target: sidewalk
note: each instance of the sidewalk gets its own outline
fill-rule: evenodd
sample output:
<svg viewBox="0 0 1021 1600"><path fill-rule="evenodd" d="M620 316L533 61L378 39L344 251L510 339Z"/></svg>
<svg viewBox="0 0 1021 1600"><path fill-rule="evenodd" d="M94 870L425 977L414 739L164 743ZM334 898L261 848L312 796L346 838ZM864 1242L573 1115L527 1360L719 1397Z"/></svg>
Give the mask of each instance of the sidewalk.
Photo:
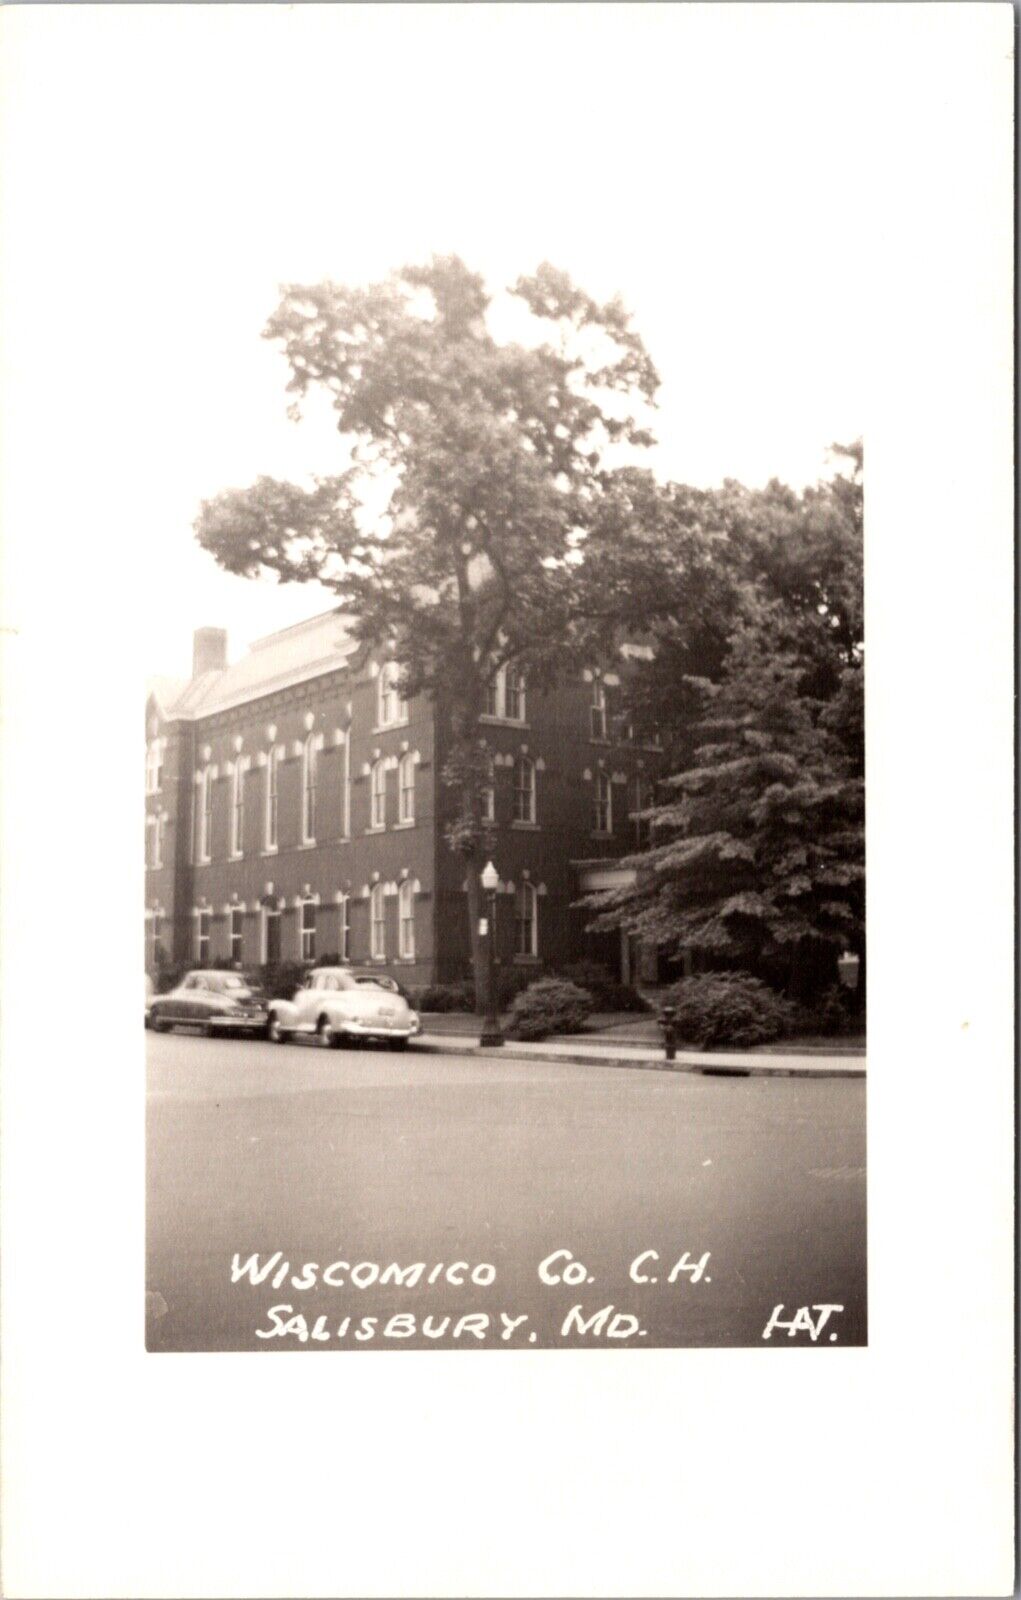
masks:
<svg viewBox="0 0 1021 1600"><path fill-rule="evenodd" d="M815 1049L799 1051L796 1045L757 1051L714 1052L678 1049L674 1062L666 1061L662 1044L653 1037L626 1038L612 1027L533 1043L508 1039L503 1047L481 1049L478 1043L480 1019L464 1013L424 1014L423 1032L414 1042L415 1049L490 1058L547 1061L641 1069L747 1076L865 1077L865 1052ZM651 1021L637 1023L643 1029L656 1026Z"/></svg>

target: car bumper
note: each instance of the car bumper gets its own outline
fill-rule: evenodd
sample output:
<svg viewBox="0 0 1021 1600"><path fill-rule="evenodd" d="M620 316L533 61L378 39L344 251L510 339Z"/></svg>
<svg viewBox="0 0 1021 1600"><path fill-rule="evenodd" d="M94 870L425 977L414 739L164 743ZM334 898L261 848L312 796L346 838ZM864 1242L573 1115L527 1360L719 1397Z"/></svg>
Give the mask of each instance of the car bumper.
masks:
<svg viewBox="0 0 1021 1600"><path fill-rule="evenodd" d="M265 1029L268 1021L268 1012L259 1013L245 1013L233 1016L218 1016L209 1019L209 1025L215 1028L252 1031Z"/></svg>
<svg viewBox="0 0 1021 1600"><path fill-rule="evenodd" d="M411 1038L421 1031L421 1023L389 1026L382 1022L374 1022L345 1019L335 1025L337 1031L348 1035L372 1039Z"/></svg>

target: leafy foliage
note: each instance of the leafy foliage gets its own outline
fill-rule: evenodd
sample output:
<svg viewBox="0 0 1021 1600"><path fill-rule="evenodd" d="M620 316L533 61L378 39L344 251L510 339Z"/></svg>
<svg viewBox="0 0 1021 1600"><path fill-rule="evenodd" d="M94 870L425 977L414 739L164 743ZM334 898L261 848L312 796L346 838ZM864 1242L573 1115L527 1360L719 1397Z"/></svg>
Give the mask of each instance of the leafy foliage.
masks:
<svg viewBox="0 0 1021 1600"><path fill-rule="evenodd" d="M553 1034L580 1032L592 1010L592 998L586 991L571 983L558 978L545 978L531 984L516 997L510 1012L507 1029L511 1036L524 1040L538 1040Z"/></svg>
<svg viewBox="0 0 1021 1600"><path fill-rule="evenodd" d="M801 498L775 484L758 497L728 485L730 533L720 561L732 576L728 641L715 676L684 673L674 699L691 718L675 722L672 749L678 766L663 786L666 799L651 812L651 848L629 859L636 872L635 886L590 897L598 928L623 926L674 953L691 952L710 965L740 965L781 979L794 993L810 993L835 977L836 958L848 946L864 956L864 755L862 697L860 476L855 483L842 478ZM647 674L656 692L664 692L664 657L659 654Z"/></svg>
<svg viewBox="0 0 1021 1600"><path fill-rule="evenodd" d="M749 1048L775 1040L791 1030L797 1015L796 1008L755 976L739 971L698 974L682 980L667 997L676 1010L677 1035L682 1042L703 1048L722 1047Z"/></svg>
<svg viewBox="0 0 1021 1600"><path fill-rule="evenodd" d="M636 989L619 981L602 963L587 960L570 964L560 969L557 976L568 981L589 992L596 1010L607 1012L645 1012L650 1009L648 1004Z"/></svg>
<svg viewBox="0 0 1021 1600"><path fill-rule="evenodd" d="M447 840L476 867L487 844L482 802L487 766L479 754L478 717L495 672L512 662L535 688L549 684L617 624L600 600L600 556L633 536L604 458L612 449L640 450L652 437L633 413L652 404L659 381L651 361L619 300L598 304L547 263L514 284L509 296L530 325L527 341L498 343L486 322L491 301L482 280L454 256L406 268L365 289L330 283L288 287L265 331L287 358L295 417L311 391L327 395L348 455L340 471L303 486L262 478L246 490L229 490L204 503L195 527L199 541L227 571L247 576L272 574L281 582L319 581L332 588L362 640L386 643L402 666L404 693L430 692L449 708L451 748L442 776L454 800ZM469 914L476 971L479 967L477 870L468 870Z"/></svg>

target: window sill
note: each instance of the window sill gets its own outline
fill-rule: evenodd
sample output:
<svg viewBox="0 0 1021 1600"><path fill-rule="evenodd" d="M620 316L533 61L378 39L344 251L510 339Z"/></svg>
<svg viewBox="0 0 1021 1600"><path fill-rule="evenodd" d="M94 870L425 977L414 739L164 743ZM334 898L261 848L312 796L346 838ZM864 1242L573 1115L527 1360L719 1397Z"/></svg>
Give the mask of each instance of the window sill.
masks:
<svg viewBox="0 0 1021 1600"><path fill-rule="evenodd" d="M398 822L393 825L393 831L410 829L416 827L416 820L413 818Z"/></svg>
<svg viewBox="0 0 1021 1600"><path fill-rule="evenodd" d="M512 718L485 713L479 713L479 723L494 726L504 726L518 729L529 730L530 726L527 720Z"/></svg>
<svg viewBox="0 0 1021 1600"><path fill-rule="evenodd" d="M271 857L276 856L279 852L279 846L272 846L270 847L266 847L259 852L261 858Z"/></svg>
<svg viewBox="0 0 1021 1600"><path fill-rule="evenodd" d="M302 851L313 849L317 847L317 841L313 839L314 840L303 840L296 848Z"/></svg>
<svg viewBox="0 0 1021 1600"><path fill-rule="evenodd" d="M541 831L541 825L536 822L514 819L510 825L512 829L520 831Z"/></svg>
<svg viewBox="0 0 1021 1600"><path fill-rule="evenodd" d="M369 730L369 735L373 736L394 731L400 729L407 729L410 725L410 718L390 723L376 725Z"/></svg>
<svg viewBox="0 0 1021 1600"><path fill-rule="evenodd" d="M382 834L387 831L385 824L381 825L370 826L365 829L366 835Z"/></svg>
<svg viewBox="0 0 1021 1600"><path fill-rule="evenodd" d="M231 851L228 858L232 862L236 862L244 859L244 851Z"/></svg>

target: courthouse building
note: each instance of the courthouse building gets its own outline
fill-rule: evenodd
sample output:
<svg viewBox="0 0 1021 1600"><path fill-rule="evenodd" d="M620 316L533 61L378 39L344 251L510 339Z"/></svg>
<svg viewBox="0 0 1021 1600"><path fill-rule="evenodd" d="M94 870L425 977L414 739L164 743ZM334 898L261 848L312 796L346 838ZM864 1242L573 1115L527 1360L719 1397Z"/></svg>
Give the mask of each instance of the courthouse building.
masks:
<svg viewBox="0 0 1021 1600"><path fill-rule="evenodd" d="M331 956L387 971L409 986L455 981L471 971L463 862L443 838L455 799L440 781L447 737L444 707L428 696L399 697L397 663L351 637L342 614L333 611L269 636L228 666L226 633L208 627L195 632L192 678L185 684L154 683L146 707L146 967L189 961L250 966ZM658 751L638 746L613 711L618 674L593 670L549 693L538 694L510 670L501 673L478 731L492 754L492 785L487 797L498 873L496 947L500 963L551 968L582 958L602 958L626 979L652 975L639 950L626 936L588 935L577 901L583 892L620 881L617 861L644 840L638 813L651 802Z"/></svg>

